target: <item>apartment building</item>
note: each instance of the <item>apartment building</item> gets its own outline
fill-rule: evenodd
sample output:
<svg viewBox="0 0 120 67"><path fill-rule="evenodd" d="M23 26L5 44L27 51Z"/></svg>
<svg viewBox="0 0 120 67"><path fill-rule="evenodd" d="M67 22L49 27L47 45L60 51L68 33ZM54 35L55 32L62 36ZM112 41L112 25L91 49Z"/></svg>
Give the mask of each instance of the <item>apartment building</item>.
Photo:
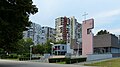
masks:
<svg viewBox="0 0 120 67"><path fill-rule="evenodd" d="M55 19L55 23L56 35L56 41L58 41L62 40L66 41L66 42L70 48L66 48L69 49L67 51L73 52L73 50L75 54L77 50L80 49L82 41L81 35L82 37L82 30L81 32L82 28L82 25L76 21L78 20L73 16L74 17L68 17L70 18L66 17L59 17ZM71 48L72 51L70 51Z"/></svg>
<svg viewBox="0 0 120 67"><path fill-rule="evenodd" d="M70 17L70 24L68 26L69 30L68 37L67 44L70 45L70 49L72 49L72 53L75 54L81 54L82 52L81 46L82 44L82 25L79 23L78 23L77 19L73 16L74 17ZM69 49L68 51L70 51Z"/></svg>
<svg viewBox="0 0 120 67"><path fill-rule="evenodd" d="M70 20L69 18L65 17L60 17L55 19L55 23L56 37L56 41L58 41L62 40L67 41L67 37L68 31L67 25L69 24Z"/></svg>
<svg viewBox="0 0 120 67"><path fill-rule="evenodd" d="M33 41L35 45L40 43L41 33L41 26L38 24L34 23L33 22L29 28L28 26L28 30L23 32L23 36L25 36L22 38L31 38Z"/></svg>
<svg viewBox="0 0 120 67"><path fill-rule="evenodd" d="M41 44L47 43L46 42L47 40L51 40L55 41L55 29L50 27L45 26L41 28L41 39L40 40Z"/></svg>

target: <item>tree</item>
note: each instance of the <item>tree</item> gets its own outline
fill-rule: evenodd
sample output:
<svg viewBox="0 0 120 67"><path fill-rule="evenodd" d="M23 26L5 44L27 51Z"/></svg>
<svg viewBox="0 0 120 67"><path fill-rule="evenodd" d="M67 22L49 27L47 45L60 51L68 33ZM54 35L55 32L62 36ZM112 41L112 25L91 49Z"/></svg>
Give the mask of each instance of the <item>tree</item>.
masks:
<svg viewBox="0 0 120 67"><path fill-rule="evenodd" d="M33 54L42 54L43 55L45 50L45 46L41 44L37 44L39 45L33 46Z"/></svg>
<svg viewBox="0 0 120 67"><path fill-rule="evenodd" d="M51 53L52 48L52 44L50 44L50 42L55 43L51 40L47 40L47 42L45 44L45 49L44 53Z"/></svg>
<svg viewBox="0 0 120 67"><path fill-rule="evenodd" d="M1 47L0 50L0 55L4 53L4 51Z"/></svg>
<svg viewBox="0 0 120 67"><path fill-rule="evenodd" d="M31 23L31 21L29 21L29 16L32 14L36 14L34 13L38 12L38 10L36 6L34 5L33 4L32 0L0 0L0 47L4 49L4 50L8 52L9 51L14 51L17 46L16 42L17 44L17 40L18 42L21 38L22 40L23 34L22 32L25 30L27 30L27 27L29 27Z"/></svg>
<svg viewBox="0 0 120 67"><path fill-rule="evenodd" d="M66 44L66 41L62 40L59 41L54 43L57 44Z"/></svg>
<svg viewBox="0 0 120 67"><path fill-rule="evenodd" d="M106 30L102 30L98 32L97 35L108 34L110 33Z"/></svg>
<svg viewBox="0 0 120 67"><path fill-rule="evenodd" d="M27 39L23 39L19 40L17 44L19 45L16 47L16 51L14 51L15 53L20 54L29 53L30 49L30 45L33 45L34 44L31 38L25 38Z"/></svg>

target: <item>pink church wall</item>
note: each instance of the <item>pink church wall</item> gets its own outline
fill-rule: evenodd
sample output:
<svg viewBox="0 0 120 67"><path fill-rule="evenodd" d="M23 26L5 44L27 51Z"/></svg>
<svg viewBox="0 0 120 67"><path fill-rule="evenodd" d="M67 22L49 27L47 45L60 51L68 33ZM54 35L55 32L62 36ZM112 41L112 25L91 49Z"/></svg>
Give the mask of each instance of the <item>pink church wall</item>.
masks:
<svg viewBox="0 0 120 67"><path fill-rule="evenodd" d="M82 26L82 55L86 56L88 54L93 54L93 35L92 30L94 27L94 19L89 19L85 21L83 21ZM88 29L88 30L87 31L87 29Z"/></svg>

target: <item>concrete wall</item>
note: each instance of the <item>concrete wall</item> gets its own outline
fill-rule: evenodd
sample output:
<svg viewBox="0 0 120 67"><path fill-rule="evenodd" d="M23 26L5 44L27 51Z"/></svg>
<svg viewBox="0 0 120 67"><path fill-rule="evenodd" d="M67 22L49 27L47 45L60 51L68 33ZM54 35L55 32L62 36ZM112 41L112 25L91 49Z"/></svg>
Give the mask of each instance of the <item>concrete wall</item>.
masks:
<svg viewBox="0 0 120 67"><path fill-rule="evenodd" d="M112 56L115 57L120 57L120 53L112 53Z"/></svg>
<svg viewBox="0 0 120 67"><path fill-rule="evenodd" d="M111 58L112 58L112 54L91 54L93 55L88 55L87 57L87 61L100 60Z"/></svg>
<svg viewBox="0 0 120 67"><path fill-rule="evenodd" d="M110 47L111 45L111 35L107 34L103 34L105 35L100 35L94 36L94 41L92 42L94 42L93 46L96 47Z"/></svg>
<svg viewBox="0 0 120 67"><path fill-rule="evenodd" d="M104 35L100 35L94 36L94 38L93 42L94 42L93 46L96 47L113 47L120 48L119 41L118 43L118 39L115 35L109 34L102 34Z"/></svg>
<svg viewBox="0 0 120 67"><path fill-rule="evenodd" d="M67 45L67 53L69 53L73 54L73 49L71 49L70 44L69 42Z"/></svg>

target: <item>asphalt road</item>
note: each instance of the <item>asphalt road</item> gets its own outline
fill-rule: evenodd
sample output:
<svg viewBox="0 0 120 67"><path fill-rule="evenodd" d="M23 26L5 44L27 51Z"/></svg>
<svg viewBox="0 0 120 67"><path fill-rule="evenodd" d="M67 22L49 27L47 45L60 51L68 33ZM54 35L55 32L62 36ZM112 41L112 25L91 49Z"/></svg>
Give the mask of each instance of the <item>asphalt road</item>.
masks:
<svg viewBox="0 0 120 67"><path fill-rule="evenodd" d="M87 66L76 65L70 64L57 64L51 63L47 63L33 62L21 61L17 61L5 60L1 60L0 58L0 67L89 67Z"/></svg>

